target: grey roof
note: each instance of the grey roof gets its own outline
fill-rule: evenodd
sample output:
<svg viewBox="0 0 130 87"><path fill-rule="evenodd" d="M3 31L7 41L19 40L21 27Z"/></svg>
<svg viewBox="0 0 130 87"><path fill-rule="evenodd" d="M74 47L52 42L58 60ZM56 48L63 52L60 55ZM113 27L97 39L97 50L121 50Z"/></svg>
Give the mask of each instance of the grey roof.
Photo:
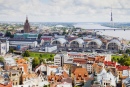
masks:
<svg viewBox="0 0 130 87"><path fill-rule="evenodd" d="M40 40L32 39L9 39L9 41L19 41L24 42L22 41L31 42L38 41Z"/></svg>
<svg viewBox="0 0 130 87"><path fill-rule="evenodd" d="M71 42L75 41L79 43L79 44L83 44L84 43L83 39L79 38L72 40Z"/></svg>
<svg viewBox="0 0 130 87"><path fill-rule="evenodd" d="M55 41L59 41L62 45L63 44L67 42L67 40L63 38L60 38L53 40L52 43Z"/></svg>
<svg viewBox="0 0 130 87"><path fill-rule="evenodd" d="M96 42L98 46L101 46L102 45L102 41L99 39L94 39L90 41L86 44L89 44L91 42Z"/></svg>
<svg viewBox="0 0 130 87"><path fill-rule="evenodd" d="M114 39L109 42L108 43L108 44L113 43L115 43L119 46L121 46L121 42L119 40L115 39Z"/></svg>

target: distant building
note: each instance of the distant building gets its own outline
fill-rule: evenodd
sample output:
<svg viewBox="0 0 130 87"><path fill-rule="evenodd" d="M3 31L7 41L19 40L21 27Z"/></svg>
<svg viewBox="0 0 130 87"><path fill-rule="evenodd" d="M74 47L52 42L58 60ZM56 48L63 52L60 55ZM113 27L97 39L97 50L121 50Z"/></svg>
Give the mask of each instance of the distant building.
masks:
<svg viewBox="0 0 130 87"><path fill-rule="evenodd" d="M12 47L16 47L21 46L19 47L24 46L36 47L38 43L36 40L22 40L16 39L18 40L12 39L10 39L9 42L9 46Z"/></svg>
<svg viewBox="0 0 130 87"><path fill-rule="evenodd" d="M30 39L33 40L31 39L36 40L38 39L38 34L36 33L17 33L15 34L14 35L14 39Z"/></svg>
<svg viewBox="0 0 130 87"><path fill-rule="evenodd" d="M30 25L28 19L28 17L26 17L26 20L24 24L24 33L29 33L30 31Z"/></svg>

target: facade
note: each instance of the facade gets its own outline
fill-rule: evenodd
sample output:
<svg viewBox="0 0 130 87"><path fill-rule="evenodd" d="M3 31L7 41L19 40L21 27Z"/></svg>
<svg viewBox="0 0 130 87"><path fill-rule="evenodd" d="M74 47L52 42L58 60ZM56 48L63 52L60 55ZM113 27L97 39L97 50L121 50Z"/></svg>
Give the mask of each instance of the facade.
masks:
<svg viewBox="0 0 130 87"><path fill-rule="evenodd" d="M36 73L40 71L45 75L47 74L47 66L46 65L42 63L41 65L36 66L35 71L34 69L35 73Z"/></svg>
<svg viewBox="0 0 130 87"><path fill-rule="evenodd" d="M20 40L10 39L9 42L9 46L13 46L17 47L18 45L21 46L27 46L36 47L38 43L36 40Z"/></svg>
<svg viewBox="0 0 130 87"><path fill-rule="evenodd" d="M114 51L115 50L120 50L121 48L121 42L119 41L120 40L115 39L111 40L111 41L107 43L106 48L106 49Z"/></svg>
<svg viewBox="0 0 130 87"><path fill-rule="evenodd" d="M102 41L99 39L93 39L95 40L88 41L87 46L89 48L93 49L97 49L101 47L102 45Z"/></svg>
<svg viewBox="0 0 130 87"><path fill-rule="evenodd" d="M54 38L55 37L49 36L41 36L41 38L40 39L47 43L51 43Z"/></svg>
<svg viewBox="0 0 130 87"><path fill-rule="evenodd" d="M54 65L63 66L64 62L64 56L60 54L56 54L54 57Z"/></svg>
<svg viewBox="0 0 130 87"><path fill-rule="evenodd" d="M24 33L30 33L30 23L29 25L28 17L26 17L26 20L24 24Z"/></svg>
<svg viewBox="0 0 130 87"><path fill-rule="evenodd" d="M53 73L54 71L54 73L58 71L58 66L56 65L50 65L48 66L47 67L47 75L50 75L52 71Z"/></svg>
<svg viewBox="0 0 130 87"><path fill-rule="evenodd" d="M78 38L76 39L75 39L71 41L70 40L69 46L74 48L77 47L75 48L79 47L83 47L84 42L83 39L79 38Z"/></svg>
<svg viewBox="0 0 130 87"><path fill-rule="evenodd" d="M37 40L38 38L38 34L36 33L18 33L14 34L14 39L28 39Z"/></svg>
<svg viewBox="0 0 130 87"><path fill-rule="evenodd" d="M0 42L0 55L5 55L9 50L9 41L5 41L7 42Z"/></svg>

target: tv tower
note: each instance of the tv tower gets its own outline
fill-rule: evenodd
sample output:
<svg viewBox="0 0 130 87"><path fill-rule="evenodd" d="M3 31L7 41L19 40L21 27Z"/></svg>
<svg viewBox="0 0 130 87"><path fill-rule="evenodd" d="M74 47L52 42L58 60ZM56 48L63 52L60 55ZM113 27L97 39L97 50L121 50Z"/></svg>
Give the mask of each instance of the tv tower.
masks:
<svg viewBox="0 0 130 87"><path fill-rule="evenodd" d="M111 21L111 27L114 27L113 19L112 8L111 6L111 18L110 23Z"/></svg>

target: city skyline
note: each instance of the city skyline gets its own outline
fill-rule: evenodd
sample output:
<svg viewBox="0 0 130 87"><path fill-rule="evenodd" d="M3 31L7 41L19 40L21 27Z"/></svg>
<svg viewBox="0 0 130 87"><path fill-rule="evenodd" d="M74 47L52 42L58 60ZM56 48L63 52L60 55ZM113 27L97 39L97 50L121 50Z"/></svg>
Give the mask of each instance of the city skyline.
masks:
<svg viewBox="0 0 130 87"><path fill-rule="evenodd" d="M106 0L102 0L102 2L98 2L101 0L59 0L19 0L10 0L12 1L4 0L0 0L0 10L1 8L0 17L0 21L6 21L23 22L25 19L27 14L30 22L110 22L111 16L111 8L112 6L113 20L115 22L130 22L129 20L130 18L129 13L130 15L129 9L130 11L130 1L128 0Z"/></svg>

